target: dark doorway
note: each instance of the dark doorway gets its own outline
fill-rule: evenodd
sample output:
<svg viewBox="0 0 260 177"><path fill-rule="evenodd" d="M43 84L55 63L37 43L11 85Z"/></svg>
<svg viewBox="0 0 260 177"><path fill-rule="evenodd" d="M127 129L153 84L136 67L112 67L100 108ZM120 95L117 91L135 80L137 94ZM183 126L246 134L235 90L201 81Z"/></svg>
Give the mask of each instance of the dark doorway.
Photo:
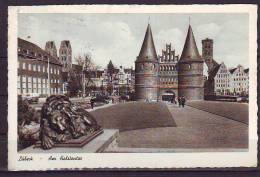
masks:
<svg viewBox="0 0 260 177"><path fill-rule="evenodd" d="M165 101L172 101L174 99L175 101L175 93L173 91L169 90L165 91L165 92L162 96L162 100Z"/></svg>

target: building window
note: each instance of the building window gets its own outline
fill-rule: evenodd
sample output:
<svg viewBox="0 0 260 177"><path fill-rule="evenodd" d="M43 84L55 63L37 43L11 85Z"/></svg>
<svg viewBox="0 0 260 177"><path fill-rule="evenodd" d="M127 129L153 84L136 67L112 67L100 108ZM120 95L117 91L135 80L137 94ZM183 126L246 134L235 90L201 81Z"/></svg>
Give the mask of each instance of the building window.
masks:
<svg viewBox="0 0 260 177"><path fill-rule="evenodd" d="M41 70L41 67L39 63L38 65L38 72L42 71Z"/></svg>
<svg viewBox="0 0 260 177"><path fill-rule="evenodd" d="M45 66L43 64L42 68L42 72L47 72L45 70Z"/></svg>
<svg viewBox="0 0 260 177"><path fill-rule="evenodd" d="M22 65L22 69L24 69L25 71L26 67L26 63L23 63Z"/></svg>
<svg viewBox="0 0 260 177"><path fill-rule="evenodd" d="M21 94L21 92L20 79L21 79L20 74L17 78L17 90L18 94Z"/></svg>
<svg viewBox="0 0 260 177"><path fill-rule="evenodd" d="M41 78L37 78L37 85L38 93L41 93Z"/></svg>
<svg viewBox="0 0 260 177"><path fill-rule="evenodd" d="M32 93L32 77L29 76L27 79L28 93Z"/></svg>
<svg viewBox="0 0 260 177"><path fill-rule="evenodd" d="M29 62L28 66L28 70L31 70L31 64Z"/></svg>
<svg viewBox="0 0 260 177"><path fill-rule="evenodd" d="M32 67L33 67L33 71L36 71L36 64L33 64Z"/></svg>
<svg viewBox="0 0 260 177"><path fill-rule="evenodd" d="M32 93L36 93L37 86L37 82L35 77L34 76L32 80L33 86Z"/></svg>

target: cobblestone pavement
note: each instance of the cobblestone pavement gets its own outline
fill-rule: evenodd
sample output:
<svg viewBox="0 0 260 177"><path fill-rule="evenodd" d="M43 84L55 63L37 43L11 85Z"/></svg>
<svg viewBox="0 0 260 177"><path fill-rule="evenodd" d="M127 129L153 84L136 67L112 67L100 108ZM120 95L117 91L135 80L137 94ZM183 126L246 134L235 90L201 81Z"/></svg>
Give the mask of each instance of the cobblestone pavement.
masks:
<svg viewBox="0 0 260 177"><path fill-rule="evenodd" d="M167 105L178 127L151 128L136 130L131 131L121 132L119 136L119 147L138 148L207 148L239 148L239 149L248 147L248 125L243 123L220 116L207 112L188 106L184 108L180 108L176 105L174 105L167 103Z"/></svg>

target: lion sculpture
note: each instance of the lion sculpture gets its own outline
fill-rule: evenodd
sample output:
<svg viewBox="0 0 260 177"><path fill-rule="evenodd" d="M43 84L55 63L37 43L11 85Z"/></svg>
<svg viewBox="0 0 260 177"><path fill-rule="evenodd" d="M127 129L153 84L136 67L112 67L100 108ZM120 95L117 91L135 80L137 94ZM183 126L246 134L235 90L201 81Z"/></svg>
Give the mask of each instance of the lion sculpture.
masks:
<svg viewBox="0 0 260 177"><path fill-rule="evenodd" d="M41 121L41 130L40 134L41 146L44 149L50 149L57 143L65 142L71 139L76 139L80 137L96 131L102 129L97 123L95 119L85 110L71 103L68 97L61 95L53 95L48 97L42 108Z"/></svg>

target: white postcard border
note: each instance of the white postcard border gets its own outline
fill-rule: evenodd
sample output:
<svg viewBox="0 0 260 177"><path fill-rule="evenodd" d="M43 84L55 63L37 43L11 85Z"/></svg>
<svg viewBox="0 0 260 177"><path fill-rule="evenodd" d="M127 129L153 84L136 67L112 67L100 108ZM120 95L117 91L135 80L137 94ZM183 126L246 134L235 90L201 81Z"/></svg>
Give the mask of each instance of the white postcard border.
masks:
<svg viewBox="0 0 260 177"><path fill-rule="evenodd" d="M58 6L23 6L17 7L15 6L9 7L8 26L8 170L51 170L56 169L107 168L178 168L211 167L255 167L257 164L257 83L257 5L80 5ZM249 13L249 61L250 87L249 92L250 96L249 103L249 150L246 152L207 152L185 153L75 153L71 154L67 153L65 154L69 156L79 156L83 159L79 161L47 161L51 155L59 158L63 153L25 154L33 157L34 161L18 161L20 155L17 151L17 85L17 25L17 13L66 13Z"/></svg>

